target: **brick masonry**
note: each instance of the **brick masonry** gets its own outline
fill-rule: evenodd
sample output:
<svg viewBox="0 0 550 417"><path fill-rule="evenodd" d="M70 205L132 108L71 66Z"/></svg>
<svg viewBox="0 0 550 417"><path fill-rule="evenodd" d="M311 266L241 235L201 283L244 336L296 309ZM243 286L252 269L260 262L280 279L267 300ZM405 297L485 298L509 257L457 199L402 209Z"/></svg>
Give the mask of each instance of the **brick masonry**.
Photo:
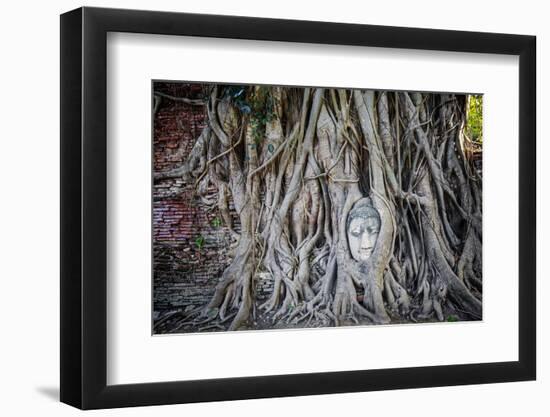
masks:
<svg viewBox="0 0 550 417"><path fill-rule="evenodd" d="M220 221L216 208L208 207L195 192L193 184L184 183L183 179L168 179L154 182L153 191L153 290L154 318L162 317L165 313L179 309L185 310L204 305L208 302L213 294L215 286L231 259L231 247L234 243L227 228ZM204 106L194 106L163 98L154 120L153 145L153 169L157 172L163 172L179 166L186 160L193 146L206 124L206 110ZM156 91L178 97L199 98L204 95L203 84L167 83L157 83L153 86ZM265 298L271 289L271 281L263 276L257 278L256 291L260 299ZM176 197L163 198L162 196L172 196L179 193ZM214 194L216 190L212 189L208 191Z"/></svg>

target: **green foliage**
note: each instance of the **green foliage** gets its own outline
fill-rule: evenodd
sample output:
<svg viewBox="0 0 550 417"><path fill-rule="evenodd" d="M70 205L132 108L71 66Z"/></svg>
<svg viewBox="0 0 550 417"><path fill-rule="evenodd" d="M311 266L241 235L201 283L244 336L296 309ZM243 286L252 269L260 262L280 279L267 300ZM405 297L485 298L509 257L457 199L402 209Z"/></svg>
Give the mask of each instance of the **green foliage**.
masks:
<svg viewBox="0 0 550 417"><path fill-rule="evenodd" d="M195 238L195 244L197 248L199 251L202 250L203 245L204 247L205 240L204 236L200 235Z"/></svg>
<svg viewBox="0 0 550 417"><path fill-rule="evenodd" d="M470 95L468 100L466 133L470 139L474 142L481 144L483 137L482 131L483 123L483 95Z"/></svg>
<svg viewBox="0 0 550 417"><path fill-rule="evenodd" d="M275 117L273 99L270 93L270 88L266 87L260 87L250 95L250 102L252 110L251 112L250 123L254 140L256 144L259 144L264 137L266 124L272 121Z"/></svg>
<svg viewBox="0 0 550 417"><path fill-rule="evenodd" d="M211 223L213 227L217 228L220 227L222 223L220 218L217 217L213 219Z"/></svg>
<svg viewBox="0 0 550 417"><path fill-rule="evenodd" d="M225 88L224 93L226 96L230 96L234 104L242 113L250 116L250 125L255 144L259 144L264 136L266 124L273 120L275 116L273 103L273 99L270 93L271 87L260 86L254 87L238 85L232 85Z"/></svg>
<svg viewBox="0 0 550 417"><path fill-rule="evenodd" d="M459 320L457 316L455 315L449 315L446 320L448 322L457 322Z"/></svg>

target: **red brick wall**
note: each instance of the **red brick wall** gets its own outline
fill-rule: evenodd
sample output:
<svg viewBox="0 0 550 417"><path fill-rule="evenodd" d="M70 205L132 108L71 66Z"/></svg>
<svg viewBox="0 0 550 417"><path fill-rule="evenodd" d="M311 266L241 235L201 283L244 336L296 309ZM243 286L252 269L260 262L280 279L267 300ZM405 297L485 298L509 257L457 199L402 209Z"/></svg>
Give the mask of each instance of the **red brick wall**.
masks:
<svg viewBox="0 0 550 417"><path fill-rule="evenodd" d="M209 212L194 192L193 183L187 184L181 179L168 179L154 182L153 192L154 200L153 206L154 308L156 314L160 316L166 311L189 308L204 304L211 298L215 284L228 263L225 253L218 250L219 243L226 241L226 230L221 227L213 228L212 221L216 216L216 212ZM161 97L161 103L154 119L153 148L153 168L155 172L163 172L180 166L185 161L206 123L205 106L194 106ZM177 97L200 98L203 92L201 84L167 83L155 83L154 90ZM196 243L197 237L204 237L204 244L200 249ZM175 197L161 198L167 195L173 195L177 192L181 194Z"/></svg>
<svg viewBox="0 0 550 417"><path fill-rule="evenodd" d="M155 172L163 172L179 166L184 162L205 125L205 107L199 106L193 106L183 103L162 98L161 104L155 118L154 125L154 139L153 148ZM189 203L193 197L193 187L185 187L184 192L176 198L160 200L156 200L153 205L153 215L154 219L153 238L156 242L179 244L182 240L192 238L197 228L197 223L202 224L208 221L205 216L205 210L201 210L198 206ZM154 90L177 97L200 98L202 94L201 84L167 83L156 83ZM170 194L176 192L184 185L182 179L157 182L154 187L154 195Z"/></svg>
<svg viewBox="0 0 550 417"><path fill-rule="evenodd" d="M195 191L193 183L184 183L182 179L169 179L154 182L153 193L153 287L154 317L161 317L164 313L177 309L186 309L205 305L213 295L215 286L230 261L230 248L234 243L228 230L224 225L217 224L220 217L215 207L206 207ZM204 106L194 106L163 98L154 120L153 147L154 160L153 165L155 172L163 172L179 166L186 160L193 146L206 124L206 112ZM168 83L156 83L154 90L177 97L200 98L204 92L201 84ZM256 285L256 291L260 299L265 298L273 285L270 280L259 279ZM196 238L201 238L205 241L199 249ZM176 197L162 198L162 196L173 195L176 191L181 193ZM238 231L239 225L235 221L234 228ZM211 193L216 193L216 189L211 189Z"/></svg>

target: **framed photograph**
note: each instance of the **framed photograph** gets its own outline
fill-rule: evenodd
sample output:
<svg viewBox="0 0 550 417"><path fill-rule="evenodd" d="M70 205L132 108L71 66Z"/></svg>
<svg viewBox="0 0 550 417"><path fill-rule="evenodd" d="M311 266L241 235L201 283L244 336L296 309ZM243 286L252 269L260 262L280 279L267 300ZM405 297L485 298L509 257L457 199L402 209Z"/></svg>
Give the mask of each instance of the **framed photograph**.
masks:
<svg viewBox="0 0 550 417"><path fill-rule="evenodd" d="M241 17L92 8L85 7L61 15L61 402L85 409L534 380L536 375L535 258L536 239L535 184L535 37L530 36Z"/></svg>

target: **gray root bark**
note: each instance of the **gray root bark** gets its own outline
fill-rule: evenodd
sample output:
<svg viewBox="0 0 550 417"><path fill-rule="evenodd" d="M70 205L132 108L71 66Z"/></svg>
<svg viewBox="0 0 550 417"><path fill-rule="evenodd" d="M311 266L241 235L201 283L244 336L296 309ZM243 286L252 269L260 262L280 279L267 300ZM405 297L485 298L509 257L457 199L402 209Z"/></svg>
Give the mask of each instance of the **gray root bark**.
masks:
<svg viewBox="0 0 550 417"><path fill-rule="evenodd" d="M465 117L465 96L330 89L298 89L274 87L248 87L244 95L253 112L243 112L238 102L219 85L212 89L207 105L208 125L197 139L187 161L177 169L155 175L155 181L178 177L195 183L199 191L212 185L219 191L216 205L222 219L237 240L235 254L220 280L209 304L196 313L195 320L226 326L230 330L242 329L256 312L267 314L276 322L336 325L364 319L376 324L432 318L444 321L447 308L457 312L465 319L481 319L481 180L476 173L470 153L464 151L462 133ZM380 215L380 230L373 254L364 264L351 258L347 240L346 219L354 204L367 195ZM268 274L273 281L273 292L261 306L255 298L254 283L259 273ZM238 233L231 220L230 201L234 206L240 226Z"/></svg>

